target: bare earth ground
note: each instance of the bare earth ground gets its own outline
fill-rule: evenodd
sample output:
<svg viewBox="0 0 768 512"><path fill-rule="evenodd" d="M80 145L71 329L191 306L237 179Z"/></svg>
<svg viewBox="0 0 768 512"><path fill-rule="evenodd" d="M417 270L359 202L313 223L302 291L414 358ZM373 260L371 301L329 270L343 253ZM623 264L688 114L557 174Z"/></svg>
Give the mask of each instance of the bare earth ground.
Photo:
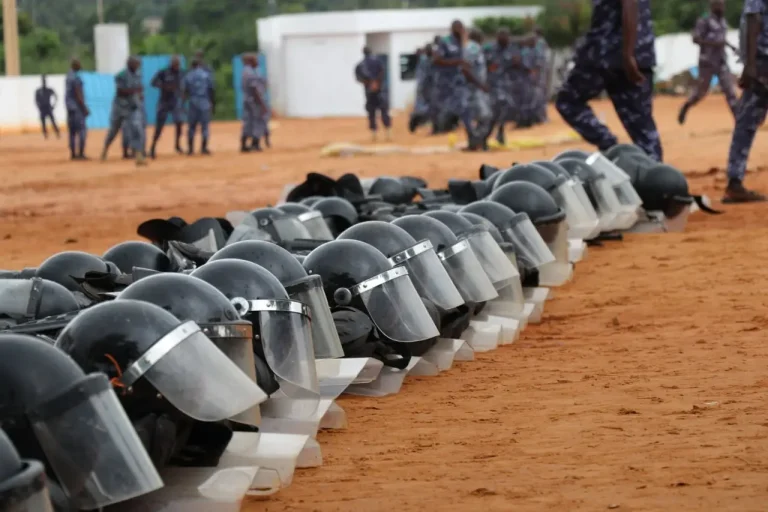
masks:
<svg viewBox="0 0 768 512"><path fill-rule="evenodd" d="M342 398L349 420L348 430L320 433L325 462L322 468L298 471L292 486L269 500L250 502L244 511L396 511L625 510L716 510L755 511L768 509L768 371L768 348L762 332L768 327L765 292L768 233L765 205L727 207L725 216L693 215L685 234L628 236L624 242L590 250L587 261L577 266L574 282L556 292L556 298L547 303L543 325L529 327L517 344L483 355L435 378L409 379L399 395L381 399ZM285 182L300 181L306 172L421 175L437 186L452 176L474 177L481 162L499 165L553 156L563 147L508 153L361 157L321 160L318 150L328 142L369 142L362 118L309 121L281 121L273 136L275 149L262 155L239 155L236 123L213 126L213 158L171 156L170 132L163 142L164 157L142 170L118 159L116 146L109 164L67 162L64 142L44 141L37 135L1 136L0 268L32 267L59 250L76 249L100 253L118 241L137 238L135 227L146 218L179 215L189 219L275 202ZM679 99L661 98L656 103L656 119L662 131L666 160L688 173L692 190L719 200L724 184L722 173L711 169L725 165L732 121L722 97L712 97L693 110L684 129L675 123ZM753 149L750 169L768 164L768 134L761 131ZM441 140L405 134L405 115L396 117L398 143L433 145ZM565 128L555 112L550 123L524 135L560 134ZM768 175L750 173L748 184L768 191ZM96 156L104 134L91 133L90 154ZM610 125L619 127L610 105L598 104Z"/></svg>

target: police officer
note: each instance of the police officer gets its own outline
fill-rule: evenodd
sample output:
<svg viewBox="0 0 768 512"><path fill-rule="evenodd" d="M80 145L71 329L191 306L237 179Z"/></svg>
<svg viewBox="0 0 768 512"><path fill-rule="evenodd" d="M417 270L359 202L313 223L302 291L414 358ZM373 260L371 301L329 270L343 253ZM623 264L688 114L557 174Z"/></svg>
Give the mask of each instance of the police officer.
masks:
<svg viewBox="0 0 768 512"><path fill-rule="evenodd" d="M81 68L81 63L77 58L71 60L70 70L67 74L65 80L65 104L67 111L67 119L69 138L69 146L72 160L86 160L84 152L87 135L86 118L91 114L85 103L83 88L83 83L78 74Z"/></svg>
<svg viewBox="0 0 768 512"><path fill-rule="evenodd" d="M521 65L517 74L517 84L516 91L518 98L518 116L517 123L518 127L525 128L533 126L536 122L536 117L539 101L539 96L538 75L540 70L535 47L535 41L532 36L528 36L520 41L520 55Z"/></svg>
<svg viewBox="0 0 768 512"><path fill-rule="evenodd" d="M727 64L725 46L735 49L726 39L728 25L724 15L725 8L724 0L710 0L710 12L699 19L694 30L693 42L700 46L699 67L699 76L693 92L680 110L677 121L682 125L685 121L689 109L703 99L707 93L713 76L717 76L730 109L735 117L737 99L735 89L730 70Z"/></svg>
<svg viewBox="0 0 768 512"><path fill-rule="evenodd" d="M516 106L513 92L514 84L514 76L515 54L509 30L505 28L500 28L497 33L496 41L491 47L489 51L488 69L489 83L491 91L492 107L495 114L493 123L498 129L496 139L501 144L505 144L504 127L505 123L513 119ZM492 125L490 131L494 130Z"/></svg>
<svg viewBox="0 0 768 512"><path fill-rule="evenodd" d="M766 196L745 188L743 182L749 155L757 129L765 120L768 109L768 6L765 0L745 0L743 16L745 35L742 51L745 68L738 84L744 89L736 114L736 121L729 153L727 174L729 179L723 203L761 202L766 200Z"/></svg>
<svg viewBox="0 0 768 512"><path fill-rule="evenodd" d="M621 121L634 143L658 161L662 161L662 146L652 112L652 94L653 90L652 69L656 62L654 45L655 40L651 18L650 0L592 0L593 8L590 29L575 54L574 65L557 96L556 106L563 119L570 125L588 142L595 145L602 151L618 143L616 137L597 118L587 103L606 90Z"/></svg>
<svg viewBox="0 0 768 512"><path fill-rule="evenodd" d="M198 124L200 127L202 140L201 153L209 156L208 143L210 118L215 109L215 104L212 75L202 67L202 62L196 59L191 64L191 69L183 79L184 98L189 101L188 114L188 155L192 155L194 151L194 139Z"/></svg>
<svg viewBox="0 0 768 512"><path fill-rule="evenodd" d="M543 123L548 121L547 107L549 95L549 61L550 49L546 40L540 27L534 27L535 49L535 53L537 64L539 71L537 78L538 92L538 103L535 114L535 119L537 123Z"/></svg>
<svg viewBox="0 0 768 512"><path fill-rule="evenodd" d="M137 137L136 145L140 145L142 151L146 152L146 132L147 122L143 89L139 94L138 97L140 124L140 129L138 132L127 125L130 121L126 118L121 129L121 137L123 152L123 159L130 159L135 158L137 153L134 149L131 137Z"/></svg>
<svg viewBox="0 0 768 512"><path fill-rule="evenodd" d="M476 84L469 84L470 90L470 107L472 118L475 123L475 131L478 135L481 144L485 145L485 138L480 134L488 134L492 119L492 115L490 103L490 98L487 87L484 89ZM481 84L487 84L487 65L483 48L483 33L476 29L472 29L470 33L465 49L467 60L469 63L473 74Z"/></svg>
<svg viewBox="0 0 768 512"><path fill-rule="evenodd" d="M116 85L116 94L112 106L110 117L110 125L101 155L101 160L106 160L109 147L116 137L118 132L121 128L127 131L125 137L134 153L137 165L145 165L146 161L143 146L142 102L140 96L143 90L139 68L140 63L137 57L132 56L128 59L126 69L117 74L115 79Z"/></svg>
<svg viewBox="0 0 768 512"><path fill-rule="evenodd" d="M160 98L156 110L156 122L150 152L151 159L156 158L156 145L159 140L168 117L170 116L175 126L175 149L177 153L182 154L181 141L184 118L181 87L182 81L182 74L179 56L173 55L169 67L158 71L152 79L151 85L160 90Z"/></svg>
<svg viewBox="0 0 768 512"><path fill-rule="evenodd" d="M48 136L46 124L47 119L50 119L52 125L57 137L60 138L60 133L53 114L53 111L57 102L57 96L53 89L47 87L46 80L46 75L41 75L41 87L36 90L35 95L35 99L36 105L39 111L43 134L46 140Z"/></svg>
<svg viewBox="0 0 768 512"><path fill-rule="evenodd" d="M424 48L420 48L417 52L419 59L416 70L416 99L413 111L409 120L409 131L413 133L417 128L426 122L431 119L432 107L430 100L434 79L434 75L432 65L432 59L433 53L431 44L427 44Z"/></svg>
<svg viewBox="0 0 768 512"><path fill-rule="evenodd" d="M385 127L387 140L391 140L391 119L389 115L389 108L388 93L385 82L385 66L381 60L372 55L370 48L364 46L363 51L364 58L355 68L355 79L364 86L366 102L365 107L368 116L369 128L372 133L372 138L375 142L377 135L376 113L380 112L382 123Z"/></svg>
<svg viewBox="0 0 768 512"><path fill-rule="evenodd" d="M258 74L258 56L249 53L242 56L244 66L241 79L243 94L243 114L241 138L241 152L256 151L261 151L260 139L265 136L269 110L266 103L265 92L265 83Z"/></svg>

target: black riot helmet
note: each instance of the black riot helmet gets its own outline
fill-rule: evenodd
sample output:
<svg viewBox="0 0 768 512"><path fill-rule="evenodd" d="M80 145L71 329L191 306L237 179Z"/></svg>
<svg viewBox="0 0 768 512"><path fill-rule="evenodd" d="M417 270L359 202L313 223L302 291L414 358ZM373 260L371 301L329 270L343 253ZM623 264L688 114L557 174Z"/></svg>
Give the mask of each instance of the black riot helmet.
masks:
<svg viewBox="0 0 768 512"><path fill-rule="evenodd" d="M659 164L646 170L639 172L637 177L632 183L643 202L643 208L648 211L661 211L669 219L677 217L691 206L694 200L689 192L687 180L682 172L667 164Z"/></svg>
<svg viewBox="0 0 768 512"><path fill-rule="evenodd" d="M556 162L560 160L567 159L575 159L579 160L584 161L588 158L590 154L586 151L573 149L574 150L567 150L556 155L552 160Z"/></svg>
<svg viewBox="0 0 768 512"><path fill-rule="evenodd" d="M475 225L457 213L441 210L424 213L423 215L433 218L441 222L449 228L458 238L467 240L472 250L481 264L483 270L488 276L497 291L508 286L511 279L519 279L519 273L499 245L493 238L488 229L481 225Z"/></svg>
<svg viewBox="0 0 768 512"><path fill-rule="evenodd" d="M291 298L308 305L311 311L313 345L316 359L341 358L344 354L323 289L321 277L310 276L297 258L285 249L269 242L261 241L242 241L223 248L212 257L209 262L232 258L252 262L266 269L280 281Z"/></svg>
<svg viewBox="0 0 768 512"><path fill-rule="evenodd" d="M506 243L500 232L493 223L481 216L474 213L462 211L456 212L474 225L478 225L486 227L493 238L499 245L506 244Z"/></svg>
<svg viewBox="0 0 768 512"><path fill-rule="evenodd" d="M396 205L410 203L416 194L416 189L407 186L398 179L390 177L377 177L371 185L368 194L381 196L385 202Z"/></svg>
<svg viewBox="0 0 768 512"><path fill-rule="evenodd" d="M35 277L31 279L0 279L0 327L5 322L16 324L43 318L77 311L80 307L74 295L63 286L55 282Z"/></svg>
<svg viewBox="0 0 768 512"><path fill-rule="evenodd" d="M473 251L468 241L459 239L445 224L433 218L423 215L406 215L391 222L409 233L413 238L421 240L426 239L430 241L443 265L465 302L480 303L490 300L498 296L493 284L483 270L482 265Z"/></svg>
<svg viewBox="0 0 768 512"><path fill-rule="evenodd" d="M272 241L278 243L284 241L288 241L300 239L311 239L310 234L301 222L293 215L276 208L267 208L254 209L250 214L250 217L257 222L258 229L269 235ZM250 218L247 222L253 222Z"/></svg>
<svg viewBox="0 0 768 512"><path fill-rule="evenodd" d="M572 158L565 158L557 161L571 176L579 180L583 185L588 197L596 212L599 220L599 227L601 231L612 231L623 208L612 186L606 176L581 160Z"/></svg>
<svg viewBox="0 0 768 512"><path fill-rule="evenodd" d="M45 260L37 269L35 276L59 283L72 292L81 292L77 279L84 279L86 272L114 273L110 267L103 259L91 254L79 251L65 251L54 255Z"/></svg>
<svg viewBox="0 0 768 512"><path fill-rule="evenodd" d="M298 402L303 410L292 412L304 417L314 412L320 399L310 321L312 316L308 305L291 299L280 281L266 269L254 263L238 259L221 259L206 264L194 271L192 275L214 286L231 301L241 316L254 324L255 352L265 360L276 377L284 394Z"/></svg>
<svg viewBox="0 0 768 512"><path fill-rule="evenodd" d="M321 212L326 223L334 236L336 236L351 226L358 222L358 213L352 203L345 199L338 197L328 197L320 200L313 204L312 208Z"/></svg>
<svg viewBox="0 0 768 512"><path fill-rule="evenodd" d="M42 463L36 460L21 458L13 444L4 431L0 430L0 510L14 512L53 512L53 506L50 499L45 474L45 469Z"/></svg>
<svg viewBox="0 0 768 512"><path fill-rule="evenodd" d="M300 203L301 204L311 207L317 202L320 200L325 198L325 196L310 196L301 200Z"/></svg>
<svg viewBox="0 0 768 512"><path fill-rule="evenodd" d="M442 265L429 239L417 240L406 231L394 224L380 221L368 221L353 226L339 235L339 240L356 240L372 245L387 257L393 266L402 266L408 269L409 275L420 296L431 301L438 309L447 310L463 305L464 300Z"/></svg>
<svg viewBox="0 0 768 512"><path fill-rule="evenodd" d="M163 272L170 272L174 271L173 265L167 255L157 246L146 242L138 241L126 241L113 246L106 251L102 257L105 261L114 263L123 274L130 274L134 267L138 267Z"/></svg>
<svg viewBox="0 0 768 512"><path fill-rule="evenodd" d="M309 274L321 276L328 301L332 308L349 306L365 312L383 336L390 340L400 342L415 342L437 337L439 333L409 277L407 269L392 266L387 257L371 245L355 240L336 240L316 248L305 259L304 266Z"/></svg>
<svg viewBox="0 0 768 512"><path fill-rule="evenodd" d="M546 190L555 189L557 177L550 171L536 164L518 164L502 172L500 177L496 181L493 187L494 191L506 184L515 181L528 181L538 185Z"/></svg>
<svg viewBox="0 0 768 512"><path fill-rule="evenodd" d="M118 400L106 376L100 373L85 374L73 359L50 344L35 337L18 334L0 334L0 423L23 458L35 459L44 463L49 476L54 477L64 490L74 508L89 510L99 508L145 494L163 486L162 481Z"/></svg>
<svg viewBox="0 0 768 512"><path fill-rule="evenodd" d="M300 221L307 230L312 240L333 240L334 238L323 218L323 214L319 210L314 210L308 206L298 203L286 203L277 207L277 209L294 216Z"/></svg>

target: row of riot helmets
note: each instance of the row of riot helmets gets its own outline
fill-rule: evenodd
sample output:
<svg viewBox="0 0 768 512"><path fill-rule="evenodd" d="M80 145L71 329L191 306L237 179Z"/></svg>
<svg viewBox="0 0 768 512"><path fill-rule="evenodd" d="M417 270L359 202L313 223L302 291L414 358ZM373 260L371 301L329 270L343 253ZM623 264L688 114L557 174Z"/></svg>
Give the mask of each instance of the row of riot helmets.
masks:
<svg viewBox="0 0 768 512"><path fill-rule="evenodd" d="M569 279L585 240L598 240L603 233L634 227L653 194L644 197L613 168L621 169L606 156L568 152L551 161L515 166L501 172L483 165L480 182L452 180L447 190L431 190L417 178L362 180L350 175L335 180L313 173L280 206L201 219L191 224L178 217L146 221L137 231L152 242L124 242L109 249L102 257L73 251L56 254L35 268L0 273L0 376L2 390L0 425L23 458L43 462L55 510L93 510L160 490L167 467L216 467L234 435L259 432L263 412L299 420L313 416L321 401L316 362L327 359L368 357L396 370L406 368L412 357L426 354L440 338L461 338L473 318L484 312L526 320L524 287L559 286ZM693 201L685 185L656 199L667 220L677 218ZM3 477L39 487L40 478L15 479L21 465L13 463Z"/></svg>

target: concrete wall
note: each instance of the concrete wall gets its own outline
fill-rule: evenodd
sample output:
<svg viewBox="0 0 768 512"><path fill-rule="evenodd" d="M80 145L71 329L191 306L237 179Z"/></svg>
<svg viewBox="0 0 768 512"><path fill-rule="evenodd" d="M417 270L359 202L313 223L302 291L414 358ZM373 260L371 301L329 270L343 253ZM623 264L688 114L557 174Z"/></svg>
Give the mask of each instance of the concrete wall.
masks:
<svg viewBox="0 0 768 512"><path fill-rule="evenodd" d="M0 80L0 132L25 130L37 130L40 126L39 114L35 102L34 96L36 89L41 86L40 76L3 77ZM47 75L47 81L48 87L52 88L58 96L58 102L54 111L57 123L61 124L65 121L66 111L64 105L64 75Z"/></svg>

